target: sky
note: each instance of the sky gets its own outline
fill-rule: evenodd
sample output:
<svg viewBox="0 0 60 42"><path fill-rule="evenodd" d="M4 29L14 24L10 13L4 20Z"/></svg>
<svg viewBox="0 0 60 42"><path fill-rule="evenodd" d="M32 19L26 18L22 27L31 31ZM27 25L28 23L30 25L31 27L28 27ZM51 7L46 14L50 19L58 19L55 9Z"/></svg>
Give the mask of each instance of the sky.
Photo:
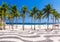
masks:
<svg viewBox="0 0 60 42"><path fill-rule="evenodd" d="M60 0L0 0L0 5L2 5L2 2L6 2L9 6L16 5L19 11L23 5L24 7L24 5L28 7L29 10L32 10L33 6L36 6L38 10L39 9L43 9L45 5L50 4L52 4L50 5L54 8L60 13ZM27 16L25 20L25 23L31 23L31 18ZM22 18L20 18L19 20L18 18L18 23L21 23L22 22ZM46 19L44 19L44 22L42 19L42 23L46 22ZM16 20L13 21L16 22ZM49 21L52 22L52 20ZM8 22L8 21L7 20L7 22ZM33 22L33 21L32 20L32 22ZM36 22L37 24L37 21Z"/></svg>

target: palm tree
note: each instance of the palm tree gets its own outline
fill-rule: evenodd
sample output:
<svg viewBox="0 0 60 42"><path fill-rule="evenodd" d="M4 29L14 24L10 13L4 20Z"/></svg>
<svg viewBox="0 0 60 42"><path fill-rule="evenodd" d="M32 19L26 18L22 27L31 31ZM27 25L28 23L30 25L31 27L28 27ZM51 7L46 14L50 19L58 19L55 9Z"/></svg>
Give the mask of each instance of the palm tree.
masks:
<svg viewBox="0 0 60 42"><path fill-rule="evenodd" d="M20 16L20 14L18 12L13 16L16 17L16 23L17 25L17 21ZM17 26L16 24L16 28L19 28Z"/></svg>
<svg viewBox="0 0 60 42"><path fill-rule="evenodd" d="M53 23L55 19L56 14L57 16L57 12L54 8L51 12L53 15Z"/></svg>
<svg viewBox="0 0 60 42"><path fill-rule="evenodd" d="M3 17L4 19L4 23L6 20L6 11L8 10L8 6L4 1L2 5L2 10L4 15ZM5 31L5 22L4 24L4 27L3 27Z"/></svg>
<svg viewBox="0 0 60 42"><path fill-rule="evenodd" d="M2 7L0 5L0 29L3 29L1 28L2 20L2 9L1 11Z"/></svg>
<svg viewBox="0 0 60 42"><path fill-rule="evenodd" d="M55 24L57 19L59 24L59 16L60 14L58 13L56 13L54 17L55 17ZM59 30L59 25L58 28Z"/></svg>
<svg viewBox="0 0 60 42"><path fill-rule="evenodd" d="M59 30L60 28L60 13L59 15Z"/></svg>
<svg viewBox="0 0 60 42"><path fill-rule="evenodd" d="M51 5L49 3L48 6L47 4L43 10L43 11L44 16L42 16L48 19L47 21L49 22L49 17L51 13L52 9ZM49 26L48 24L47 28L48 30L48 26Z"/></svg>
<svg viewBox="0 0 60 42"><path fill-rule="evenodd" d="M39 23L41 23L41 20L43 15L42 11L38 11L37 14L37 18ZM41 27L40 26L40 28L41 28Z"/></svg>
<svg viewBox="0 0 60 42"><path fill-rule="evenodd" d="M42 16L48 18L48 23L49 21L49 17L51 13L54 17L53 20L54 22L54 18L57 19L58 17L58 12L54 9L52 8L50 4L48 4L48 6L47 4L43 10L44 12L44 16ZM48 26L49 26L48 24L47 28L48 30Z"/></svg>
<svg viewBox="0 0 60 42"><path fill-rule="evenodd" d="M6 16L7 20L9 20L10 23L11 19L11 16L8 12L7 14L7 18ZM9 26L9 31L10 29L10 24Z"/></svg>
<svg viewBox="0 0 60 42"><path fill-rule="evenodd" d="M0 6L0 24L2 24L2 6Z"/></svg>
<svg viewBox="0 0 60 42"><path fill-rule="evenodd" d="M7 17L6 17L9 21L10 22L12 23L12 31L14 29L13 26L14 18L14 14L11 13L7 13ZM9 28L10 30L10 26L9 24Z"/></svg>
<svg viewBox="0 0 60 42"><path fill-rule="evenodd" d="M38 11L36 7L33 7L32 12L32 17L34 21L34 24L36 19L37 11ZM34 31L35 29L35 24L34 25Z"/></svg>
<svg viewBox="0 0 60 42"><path fill-rule="evenodd" d="M27 7L25 6L23 6L21 10L22 13L21 16L23 20L22 19L23 23L23 30L24 32L24 27L25 15L27 11Z"/></svg>
<svg viewBox="0 0 60 42"><path fill-rule="evenodd" d="M10 18L12 25L12 31L14 29L13 26L14 18L14 14L10 14Z"/></svg>
<svg viewBox="0 0 60 42"><path fill-rule="evenodd" d="M10 11L11 9L11 14L13 15L12 18L13 19L16 17L16 24L17 24L17 20L20 15L18 12L16 5L12 5L14 6L11 6ZM11 21L13 22L13 20ZM16 26L17 29L17 25ZM12 24L13 24L14 23L12 23ZM12 26L12 28L13 28L13 27Z"/></svg>
<svg viewBox="0 0 60 42"><path fill-rule="evenodd" d="M17 24L17 20L20 16L20 15L17 9L16 5L13 5L10 10L11 10L14 16L15 18L16 16L16 24ZM17 25L16 26L17 29Z"/></svg>
<svg viewBox="0 0 60 42"><path fill-rule="evenodd" d="M4 11L1 5L0 8L0 21L2 25L2 21L4 16ZM3 25L3 27L4 27L4 26Z"/></svg>
<svg viewBox="0 0 60 42"><path fill-rule="evenodd" d="M27 12L29 13L29 17L31 17L31 23L32 23L33 18L34 14L33 15L32 11ZM31 25L31 29L32 29L32 25Z"/></svg>
<svg viewBox="0 0 60 42"><path fill-rule="evenodd" d="M53 15L53 23L55 20L55 24L57 19L58 20L60 15L54 8L51 12Z"/></svg>

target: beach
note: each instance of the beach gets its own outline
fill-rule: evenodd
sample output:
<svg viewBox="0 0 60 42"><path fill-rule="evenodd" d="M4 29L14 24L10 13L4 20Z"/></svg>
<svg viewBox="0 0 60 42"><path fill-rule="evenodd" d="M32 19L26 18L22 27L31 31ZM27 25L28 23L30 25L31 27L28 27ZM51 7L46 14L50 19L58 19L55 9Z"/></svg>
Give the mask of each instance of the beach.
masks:
<svg viewBox="0 0 60 42"><path fill-rule="evenodd" d="M57 32L53 31L51 31L49 32L44 30L36 31L31 30L30 32L24 31L22 32L21 30L17 31L2 31L4 30L0 31L0 42L60 42L60 32L55 33Z"/></svg>
<svg viewBox="0 0 60 42"><path fill-rule="evenodd" d="M47 0L0 0L0 42L60 42L60 4L59 6L60 0L51 0L53 1L49 0L51 1Z"/></svg>
<svg viewBox="0 0 60 42"><path fill-rule="evenodd" d="M60 29L60 24L51 24L48 26L47 24L43 25L35 25L35 28L39 30L40 29L47 29L47 26L49 27L48 28L53 29L53 28L58 29ZM16 27L16 23L15 25L13 25L14 30L22 30L23 26L22 28L23 25L17 25L17 29ZM10 30L12 29L12 25L6 24L5 29L6 27L6 31L7 30L11 29ZM26 30L27 28L27 30L31 29L31 25L24 25L24 29ZM32 25L32 29L34 29L34 25ZM59 26L54 26L54 25L58 25ZM10 29L9 27L10 25Z"/></svg>
<svg viewBox="0 0 60 42"><path fill-rule="evenodd" d="M32 29L31 30L31 25L24 25L24 28L25 28L23 32L22 27L23 25L17 25L18 27L17 29L15 24L14 26L13 24L13 28L14 28L12 31L12 25L11 25L7 25L6 23L6 28L5 26L6 30L0 30L0 42L60 42L60 30L59 29L50 31L51 30L48 31L46 31L46 28L48 30L47 27L47 25L35 25L36 30L32 30L34 29L34 25L32 25ZM53 29L52 28L53 25L49 25L49 28ZM10 30L9 27L9 26L10 26Z"/></svg>

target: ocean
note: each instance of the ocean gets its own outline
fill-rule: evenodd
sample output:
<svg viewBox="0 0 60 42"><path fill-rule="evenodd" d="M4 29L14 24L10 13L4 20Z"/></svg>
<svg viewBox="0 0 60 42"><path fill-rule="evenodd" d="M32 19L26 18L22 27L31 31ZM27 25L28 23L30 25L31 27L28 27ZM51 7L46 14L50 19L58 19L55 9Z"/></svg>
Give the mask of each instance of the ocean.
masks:
<svg viewBox="0 0 60 42"><path fill-rule="evenodd" d="M49 24L47 25L54 24L59 24L57 23L24 23L25 26L26 25L42 25ZM13 23L14 24L21 25L23 25L23 23ZM13 24L12 23L5 23L8 24L12 25Z"/></svg>

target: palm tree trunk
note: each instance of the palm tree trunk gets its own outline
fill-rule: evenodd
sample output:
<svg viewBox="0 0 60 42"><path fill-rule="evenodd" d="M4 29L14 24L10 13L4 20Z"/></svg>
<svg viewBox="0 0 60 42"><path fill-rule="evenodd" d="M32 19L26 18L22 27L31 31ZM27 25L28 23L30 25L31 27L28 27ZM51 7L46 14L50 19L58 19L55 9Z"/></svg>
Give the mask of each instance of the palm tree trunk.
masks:
<svg viewBox="0 0 60 42"><path fill-rule="evenodd" d="M10 24L9 26L9 31L10 29Z"/></svg>
<svg viewBox="0 0 60 42"><path fill-rule="evenodd" d="M2 24L2 19L0 17L0 24ZM2 30L1 26L0 27Z"/></svg>
<svg viewBox="0 0 60 42"><path fill-rule="evenodd" d="M2 22L0 17L0 24Z"/></svg>
<svg viewBox="0 0 60 42"><path fill-rule="evenodd" d="M59 20L59 30L60 28L60 18Z"/></svg>
<svg viewBox="0 0 60 42"><path fill-rule="evenodd" d="M9 18L9 24L11 20ZM10 23L9 25L9 31L10 29Z"/></svg>
<svg viewBox="0 0 60 42"><path fill-rule="evenodd" d="M34 31L35 29L35 18L34 20Z"/></svg>
<svg viewBox="0 0 60 42"><path fill-rule="evenodd" d="M5 28L6 16L5 12L3 10L4 14L4 31L5 29Z"/></svg>
<svg viewBox="0 0 60 42"><path fill-rule="evenodd" d="M49 28L49 23L48 25L49 21L49 15L48 18L47 29L49 29L48 26Z"/></svg>
<svg viewBox="0 0 60 42"><path fill-rule="evenodd" d="M58 23L59 23L59 19L58 18ZM59 28L59 24L58 25L58 30Z"/></svg>
<svg viewBox="0 0 60 42"><path fill-rule="evenodd" d="M16 28L18 28L17 23L17 16L16 19Z"/></svg>
<svg viewBox="0 0 60 42"><path fill-rule="evenodd" d="M56 18L55 20L55 25L56 23ZM55 29L56 29L56 28L55 27Z"/></svg>
<svg viewBox="0 0 60 42"><path fill-rule="evenodd" d="M40 20L40 25L41 23L41 18ZM40 27L41 29L41 24Z"/></svg>
<svg viewBox="0 0 60 42"><path fill-rule="evenodd" d="M4 31L5 29L5 22L4 24Z"/></svg>
<svg viewBox="0 0 60 42"><path fill-rule="evenodd" d="M12 31L13 29L13 23L12 25Z"/></svg>
<svg viewBox="0 0 60 42"><path fill-rule="evenodd" d="M31 23L32 23L32 19L31 18ZM32 24L31 25L31 30L32 28Z"/></svg>
<svg viewBox="0 0 60 42"><path fill-rule="evenodd" d="M52 24L52 29L54 29L54 26ZM54 15L53 17L53 24L54 22Z"/></svg>
<svg viewBox="0 0 60 42"><path fill-rule="evenodd" d="M4 17L4 24L3 22L4 26L3 27L5 31L5 21L6 19Z"/></svg>
<svg viewBox="0 0 60 42"><path fill-rule="evenodd" d="M23 27L22 25L23 28L23 32L24 30L24 17L23 20Z"/></svg>
<svg viewBox="0 0 60 42"><path fill-rule="evenodd" d="M11 20L12 22L12 30L14 30L13 25L13 19Z"/></svg>
<svg viewBox="0 0 60 42"><path fill-rule="evenodd" d="M3 26L4 31L5 29L5 25L6 15L3 9L2 14L4 14L4 16L3 23L4 21Z"/></svg>

